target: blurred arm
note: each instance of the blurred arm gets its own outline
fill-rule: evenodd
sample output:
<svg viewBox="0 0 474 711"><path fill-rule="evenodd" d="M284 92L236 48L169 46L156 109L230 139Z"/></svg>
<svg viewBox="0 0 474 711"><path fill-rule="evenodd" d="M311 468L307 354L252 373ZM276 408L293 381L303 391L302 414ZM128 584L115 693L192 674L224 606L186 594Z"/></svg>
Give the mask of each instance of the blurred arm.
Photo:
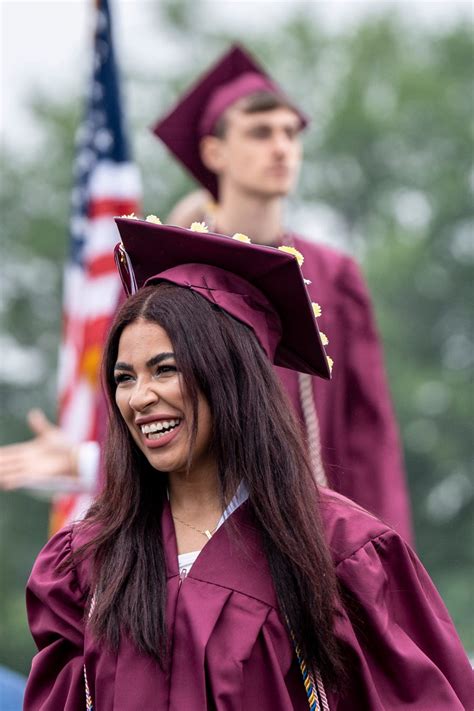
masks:
<svg viewBox="0 0 474 711"><path fill-rule="evenodd" d="M41 410L33 410L28 413L27 421L35 437L29 441L0 447L0 488L6 490L24 488L81 491L95 491L99 466L100 448L96 442L82 443L78 445L72 443L64 432L50 421Z"/></svg>

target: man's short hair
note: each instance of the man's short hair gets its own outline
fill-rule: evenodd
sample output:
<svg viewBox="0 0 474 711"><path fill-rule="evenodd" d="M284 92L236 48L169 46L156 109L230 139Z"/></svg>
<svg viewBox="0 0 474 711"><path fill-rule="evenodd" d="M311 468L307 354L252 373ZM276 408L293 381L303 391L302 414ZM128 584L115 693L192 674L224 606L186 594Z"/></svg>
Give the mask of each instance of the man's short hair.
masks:
<svg viewBox="0 0 474 711"><path fill-rule="evenodd" d="M283 97L277 94L267 90L260 90L240 99L237 103L239 109L244 113L249 114L274 110L281 108L286 108L295 111L294 107ZM227 113L227 109L218 119L211 133L218 138L224 138L228 126Z"/></svg>

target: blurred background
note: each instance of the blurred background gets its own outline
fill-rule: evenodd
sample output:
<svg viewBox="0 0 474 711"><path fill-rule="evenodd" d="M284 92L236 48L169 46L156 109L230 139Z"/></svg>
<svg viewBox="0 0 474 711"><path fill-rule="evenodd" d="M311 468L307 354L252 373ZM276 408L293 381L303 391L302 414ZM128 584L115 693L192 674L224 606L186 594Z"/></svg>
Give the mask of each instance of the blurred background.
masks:
<svg viewBox="0 0 474 711"><path fill-rule="evenodd" d="M122 88L134 156L142 174L145 212L165 217L173 203L194 186L147 129L185 86L235 39L244 42L314 120L305 137L305 160L297 196L288 203L288 223L310 239L326 242L353 254L361 263L370 286L385 349L387 367L403 441L414 514L418 553L442 594L471 658L474 654L473 589L473 457L472 322L474 243L472 204L474 177L472 158L474 90L472 76L474 54L472 4L463 2L342 2L161 0L157 2L111 0L117 57L122 71ZM3 405L0 417L0 437L3 444L29 438L24 418L29 407L41 406L52 419L56 417L57 357L61 326L62 272L66 251L75 131L79 124L92 60L92 1L23 2L17 0L1 4L2 21L1 276L0 379ZM0 624L0 663L27 674L34 649L25 620L24 587L35 556L48 536L48 502L23 493L0 493Z"/></svg>

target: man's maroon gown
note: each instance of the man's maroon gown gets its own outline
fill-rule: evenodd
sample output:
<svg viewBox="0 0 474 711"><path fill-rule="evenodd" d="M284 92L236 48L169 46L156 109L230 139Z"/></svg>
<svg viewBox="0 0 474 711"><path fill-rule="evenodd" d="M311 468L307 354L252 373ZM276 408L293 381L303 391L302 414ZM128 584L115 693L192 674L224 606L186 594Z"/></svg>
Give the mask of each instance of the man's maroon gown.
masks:
<svg viewBox="0 0 474 711"><path fill-rule="evenodd" d="M312 282L308 287L312 298L322 307L322 315L318 320L319 327L329 338L328 352L334 360L333 377L330 382L313 377L314 400L320 427L321 453L329 487L350 498L395 528L408 542L412 541L411 514L398 431L384 368L382 349L367 289L360 271L353 259L325 246L308 242L294 235L288 235L286 239L304 255L303 275ZM278 374L300 417L303 417L298 389L298 374L294 371L277 367Z"/></svg>

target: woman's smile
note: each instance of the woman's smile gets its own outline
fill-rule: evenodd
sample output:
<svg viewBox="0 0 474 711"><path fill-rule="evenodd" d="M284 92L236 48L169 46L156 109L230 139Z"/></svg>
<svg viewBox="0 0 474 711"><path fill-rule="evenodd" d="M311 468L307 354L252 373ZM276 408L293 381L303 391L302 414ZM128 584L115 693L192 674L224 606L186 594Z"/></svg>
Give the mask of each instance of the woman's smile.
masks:
<svg viewBox="0 0 474 711"><path fill-rule="evenodd" d="M136 423L141 433L146 446L153 448L162 447L171 442L182 429L183 418L174 416L156 416L152 415L145 418L137 418Z"/></svg>

